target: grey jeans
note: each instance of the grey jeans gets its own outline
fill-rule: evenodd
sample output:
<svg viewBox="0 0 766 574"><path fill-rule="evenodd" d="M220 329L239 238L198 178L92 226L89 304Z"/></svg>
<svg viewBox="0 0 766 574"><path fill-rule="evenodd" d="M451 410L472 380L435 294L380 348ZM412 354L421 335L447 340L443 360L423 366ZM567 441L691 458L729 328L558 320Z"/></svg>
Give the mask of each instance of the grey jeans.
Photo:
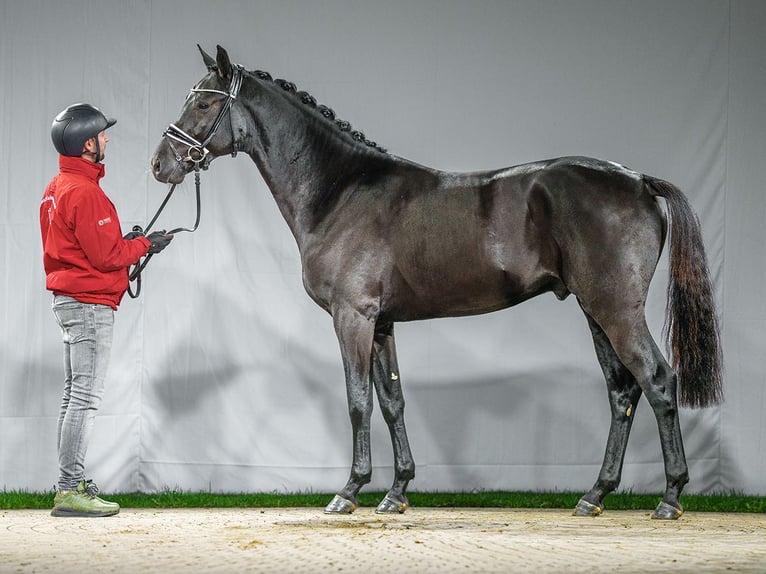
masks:
<svg viewBox="0 0 766 574"><path fill-rule="evenodd" d="M111 351L113 333L114 313L111 307L102 305L83 303L67 296L54 296L52 309L61 330L64 348L65 382L58 422L58 448L60 473L57 487L62 490L74 490L80 481L85 479L84 462L96 413L103 396L105 379Z"/></svg>

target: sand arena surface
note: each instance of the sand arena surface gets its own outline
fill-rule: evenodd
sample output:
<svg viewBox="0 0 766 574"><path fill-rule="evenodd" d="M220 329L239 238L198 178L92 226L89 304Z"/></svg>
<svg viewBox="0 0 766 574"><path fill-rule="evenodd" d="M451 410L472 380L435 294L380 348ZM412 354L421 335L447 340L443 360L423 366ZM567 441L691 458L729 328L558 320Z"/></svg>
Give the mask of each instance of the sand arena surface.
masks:
<svg viewBox="0 0 766 574"><path fill-rule="evenodd" d="M610 573L653 572L766 572L766 515L757 514L687 513L678 521L651 521L648 511L607 511L598 518L572 517L569 510L444 509L412 508L402 515L376 515L373 508L360 508L352 516L328 516L319 508L256 509L123 509L119 515L108 518L52 518L46 510L0 511L0 573L53 572L57 573L212 572L230 573L249 572L361 572L365 574L401 572L445 573L458 572Z"/></svg>

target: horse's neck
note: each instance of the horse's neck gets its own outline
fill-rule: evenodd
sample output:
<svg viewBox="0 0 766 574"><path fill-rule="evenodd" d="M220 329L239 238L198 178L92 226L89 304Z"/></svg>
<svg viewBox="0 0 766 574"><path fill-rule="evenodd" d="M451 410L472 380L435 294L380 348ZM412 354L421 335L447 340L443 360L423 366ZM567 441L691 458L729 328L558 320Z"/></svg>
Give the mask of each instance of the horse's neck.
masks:
<svg viewBox="0 0 766 574"><path fill-rule="evenodd" d="M356 144L336 128L332 123L314 115L311 110L302 108L303 104L291 95L276 93L262 99L250 109L253 124L250 128L252 140L248 153L256 164L273 195L283 216L299 244L316 224L321 210L317 203L334 200L333 195L343 193L346 187L345 183L354 178L357 173L364 171L365 157L371 155L363 146Z"/></svg>

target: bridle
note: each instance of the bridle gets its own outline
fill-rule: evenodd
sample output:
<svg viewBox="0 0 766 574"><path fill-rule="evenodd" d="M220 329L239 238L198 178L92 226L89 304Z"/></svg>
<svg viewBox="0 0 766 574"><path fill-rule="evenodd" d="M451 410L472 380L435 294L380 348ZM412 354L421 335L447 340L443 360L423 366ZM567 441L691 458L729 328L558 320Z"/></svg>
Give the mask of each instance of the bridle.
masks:
<svg viewBox="0 0 766 574"><path fill-rule="evenodd" d="M170 124L163 134L175 156L176 161L182 164L189 162L193 163L195 175L196 207L196 219L192 228L178 227L166 232L171 235L180 232L188 232L192 233L197 230L201 218L200 170L207 170L213 158L209 158L210 152L206 147L216 134L221 125L224 118L228 113L230 117L232 134L232 157L235 157L240 147L240 141L236 139L231 111L232 106L238 95L241 87L243 67L233 63L232 68L232 78L227 91L204 88L191 88L187 101L195 93L212 93L226 96L227 100L221 108L215 121L209 130L204 140L200 142L174 124ZM141 274L154 254L149 254L134 265L129 274L129 281L136 281L136 289L134 293L129 283L127 291L131 298L137 298L141 291ZM166 206L175 190L177 184L173 184L154 216L145 228L135 225L131 231L146 235ZM187 147L186 156L181 155L172 142L179 143Z"/></svg>
<svg viewBox="0 0 766 574"><path fill-rule="evenodd" d="M207 159L210 152L206 147L217 133L226 114L230 112L232 105L238 96L242 81L243 66L233 64L232 69L232 78L227 91L204 88L192 88L186 100L196 93L211 93L226 96L227 100L221 108L215 121L209 130L204 140L200 142L177 126L171 123L163 134L179 163L192 162L197 166L201 165L205 170L211 161ZM235 157L241 143L234 136L233 121L229 113L232 123L232 132L233 142L232 157ZM182 155L173 144L175 142L187 146L186 157Z"/></svg>

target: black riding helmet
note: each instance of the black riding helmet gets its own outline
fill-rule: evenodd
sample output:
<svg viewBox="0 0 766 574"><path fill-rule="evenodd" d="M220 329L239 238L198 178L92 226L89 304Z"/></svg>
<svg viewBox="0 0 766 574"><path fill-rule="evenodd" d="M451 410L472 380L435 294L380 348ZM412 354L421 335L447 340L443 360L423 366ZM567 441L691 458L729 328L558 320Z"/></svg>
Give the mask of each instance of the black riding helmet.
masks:
<svg viewBox="0 0 766 574"><path fill-rule="evenodd" d="M69 106L55 117L51 130L51 137L55 148L62 155L79 157L83 152L85 142L89 139L95 137L102 131L112 126L116 123L115 119L108 118L97 108L89 104L79 103ZM100 156L100 150L97 155Z"/></svg>

